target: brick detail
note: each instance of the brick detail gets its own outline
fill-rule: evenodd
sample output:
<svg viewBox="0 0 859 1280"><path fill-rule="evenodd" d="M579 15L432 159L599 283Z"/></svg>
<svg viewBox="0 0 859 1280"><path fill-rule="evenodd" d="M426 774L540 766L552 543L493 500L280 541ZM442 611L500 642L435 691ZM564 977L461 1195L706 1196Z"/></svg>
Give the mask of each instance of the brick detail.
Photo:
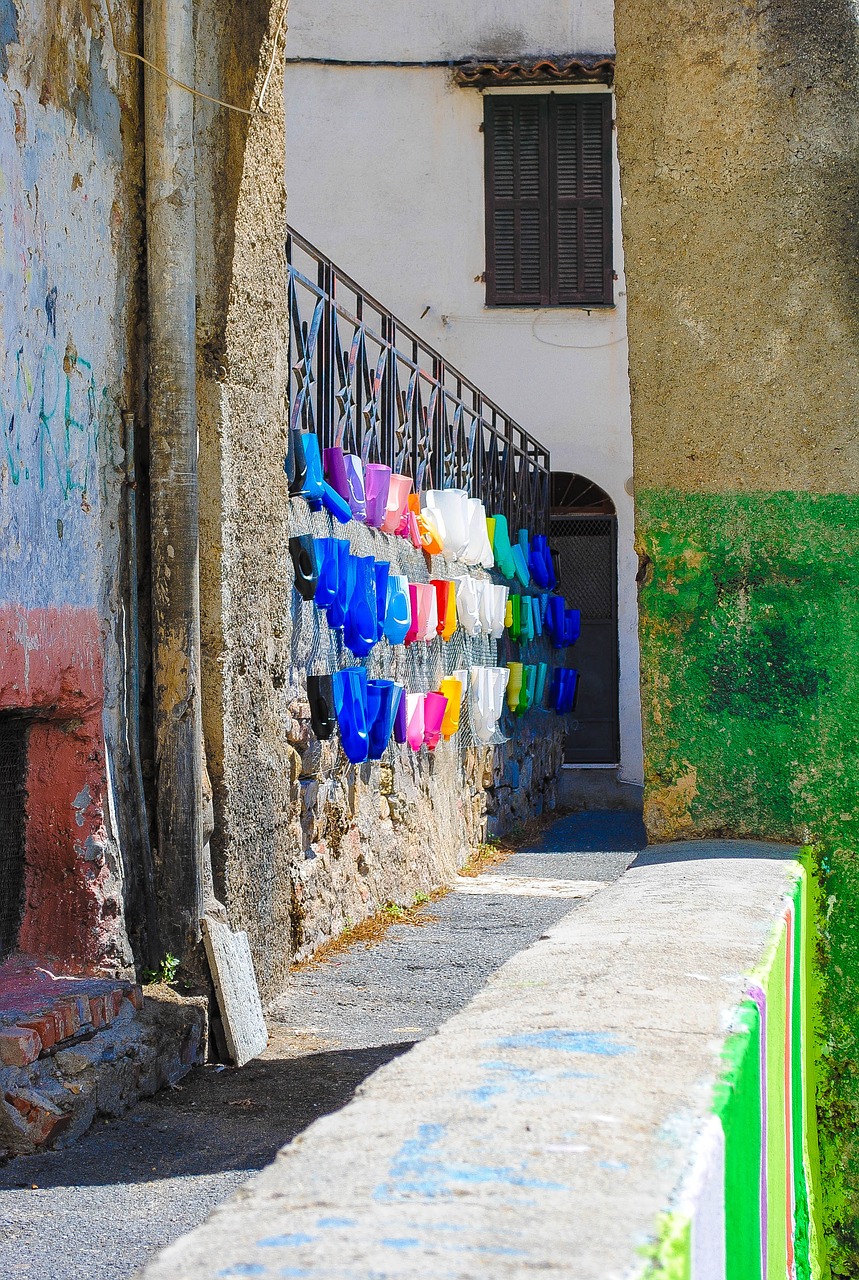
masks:
<svg viewBox="0 0 859 1280"><path fill-rule="evenodd" d="M108 1021L105 1006L105 997L101 995L89 997L90 1019L94 1028L97 1029L106 1026Z"/></svg>
<svg viewBox="0 0 859 1280"><path fill-rule="evenodd" d="M62 1037L60 1022L57 1016L52 1012L45 1012L32 1017L25 1017L20 1019L21 1025L36 1032L40 1039L43 1050L51 1049L59 1042Z"/></svg>
<svg viewBox="0 0 859 1280"><path fill-rule="evenodd" d="M5 1066L19 1067L28 1065L36 1060L42 1050L42 1042L38 1033L30 1027L10 1026L0 1030L0 1062Z"/></svg>

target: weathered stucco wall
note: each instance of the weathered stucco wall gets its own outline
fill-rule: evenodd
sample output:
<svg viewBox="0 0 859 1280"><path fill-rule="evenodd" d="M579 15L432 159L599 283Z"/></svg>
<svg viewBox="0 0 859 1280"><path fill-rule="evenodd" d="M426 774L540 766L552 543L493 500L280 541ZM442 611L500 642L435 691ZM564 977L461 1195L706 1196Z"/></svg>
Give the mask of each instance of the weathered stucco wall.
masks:
<svg viewBox="0 0 859 1280"><path fill-rule="evenodd" d="M121 728L120 507L123 454L120 409L134 404L131 348L137 271L139 171L136 73L117 59L103 6L62 0L0 0L0 561L0 708L33 713L28 771L27 901L21 945L70 967L124 967L130 960L122 905L128 886L118 846L122 833L115 815L124 778L124 733ZM135 45L134 23L126 8L118 20L123 41ZM113 755L113 785L107 757Z"/></svg>
<svg viewBox="0 0 859 1280"><path fill-rule="evenodd" d="M859 181L859 65L855 10L846 0L737 6L714 0L617 0L619 138L628 288L645 729L646 816L650 832L663 838L717 832L815 840L828 898L823 1074L819 1091L825 1212L835 1274L853 1277L859 1266L859 1150L854 1137L859 1109L859 958L854 931L859 892L859 818L856 813L859 621L859 446L855 437L859 399L859 297L856 286L856 212Z"/></svg>

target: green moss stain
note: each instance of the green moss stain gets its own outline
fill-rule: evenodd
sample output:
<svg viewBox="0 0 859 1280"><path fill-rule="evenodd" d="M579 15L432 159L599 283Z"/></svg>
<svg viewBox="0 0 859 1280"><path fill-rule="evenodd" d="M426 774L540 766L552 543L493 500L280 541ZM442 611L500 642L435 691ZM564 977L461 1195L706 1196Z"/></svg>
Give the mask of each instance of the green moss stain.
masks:
<svg viewBox="0 0 859 1280"><path fill-rule="evenodd" d="M810 1213L821 1212L834 1276L859 1276L859 927L859 804L859 497L800 493L691 494L667 489L637 494L638 543L645 569L640 599L646 754L646 813L651 839L713 834L815 842L814 873L820 875L826 907L817 944L823 981L809 999L821 1016L821 1054L817 1077L821 1178L818 1202L812 1187Z"/></svg>
<svg viewBox="0 0 859 1280"><path fill-rule="evenodd" d="M646 1280L693 1280L691 1241L691 1223L688 1217L678 1214L663 1214L657 1224L657 1239L655 1244L645 1252L649 1263L645 1272Z"/></svg>

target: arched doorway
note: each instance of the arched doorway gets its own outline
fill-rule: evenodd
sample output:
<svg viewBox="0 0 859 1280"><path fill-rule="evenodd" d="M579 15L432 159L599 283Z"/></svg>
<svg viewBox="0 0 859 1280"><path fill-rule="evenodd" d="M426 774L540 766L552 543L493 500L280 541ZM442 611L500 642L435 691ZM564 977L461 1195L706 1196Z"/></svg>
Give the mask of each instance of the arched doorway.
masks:
<svg viewBox="0 0 859 1280"><path fill-rule="evenodd" d="M550 541L560 557L560 586L569 604L581 610L581 634L573 652L573 661L580 674L575 724L565 743L565 764L617 765L620 758L618 676L617 533L617 521L614 503L604 490L582 475L556 471L552 477Z"/></svg>

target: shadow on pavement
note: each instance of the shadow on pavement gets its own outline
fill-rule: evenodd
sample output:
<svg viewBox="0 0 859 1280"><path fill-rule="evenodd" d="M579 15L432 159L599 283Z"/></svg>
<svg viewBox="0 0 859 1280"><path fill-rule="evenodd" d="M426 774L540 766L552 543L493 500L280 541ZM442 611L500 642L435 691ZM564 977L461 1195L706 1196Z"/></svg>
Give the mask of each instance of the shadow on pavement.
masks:
<svg viewBox="0 0 859 1280"><path fill-rule="evenodd" d="M14 1159L0 1169L0 1210L4 1191L154 1182L160 1179L194 1177L231 1170L255 1172L271 1162L278 1150L320 1117L336 1111L350 1101L359 1085L373 1072L413 1046L413 1040L364 1049L317 1052L298 1057L259 1059L240 1069L206 1066L194 1069L176 1089L166 1089L117 1120L97 1124L70 1148Z"/></svg>

